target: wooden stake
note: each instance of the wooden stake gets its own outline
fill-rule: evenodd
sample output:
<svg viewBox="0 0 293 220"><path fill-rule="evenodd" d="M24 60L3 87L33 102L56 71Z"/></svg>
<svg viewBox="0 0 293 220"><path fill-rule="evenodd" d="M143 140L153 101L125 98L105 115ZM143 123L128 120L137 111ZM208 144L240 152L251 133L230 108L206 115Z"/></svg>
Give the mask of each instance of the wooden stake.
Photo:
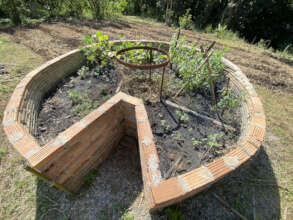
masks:
<svg viewBox="0 0 293 220"><path fill-rule="evenodd" d="M165 70L165 65L163 68L162 80L161 81L160 95L160 100L162 100L162 93L164 80Z"/></svg>
<svg viewBox="0 0 293 220"><path fill-rule="evenodd" d="M222 126L226 129L235 132L236 130L236 129L229 125L227 125L219 121L204 115L198 113L184 106L180 106L175 103L172 102L168 100L167 99L165 103L170 106L181 110L187 113L189 113L195 116L200 118L211 122L215 124L215 125Z"/></svg>
<svg viewBox="0 0 293 220"><path fill-rule="evenodd" d="M213 102L213 105L216 105L216 98L214 89L214 85L212 76L212 72L209 64L209 61L207 61L208 72L209 76L209 81L211 94Z"/></svg>
<svg viewBox="0 0 293 220"><path fill-rule="evenodd" d="M203 67L206 62L208 62L208 60L213 53L213 51L211 51L211 52L200 65L195 71L196 72L197 72ZM179 90L173 98L176 99L178 95L182 92L187 85L188 85L189 81L187 81Z"/></svg>

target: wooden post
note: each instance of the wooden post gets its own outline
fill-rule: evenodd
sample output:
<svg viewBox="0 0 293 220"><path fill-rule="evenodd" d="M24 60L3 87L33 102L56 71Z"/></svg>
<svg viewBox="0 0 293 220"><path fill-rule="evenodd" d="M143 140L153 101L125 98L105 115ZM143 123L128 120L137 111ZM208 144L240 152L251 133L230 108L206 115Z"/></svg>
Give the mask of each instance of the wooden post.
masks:
<svg viewBox="0 0 293 220"><path fill-rule="evenodd" d="M150 50L150 64L152 64L153 57L152 50ZM150 67L149 76L149 80L151 80L152 70L151 65Z"/></svg>
<svg viewBox="0 0 293 220"><path fill-rule="evenodd" d="M212 76L212 72L210 66L209 61L207 61L208 72L209 76L209 81L211 94L213 102L213 105L216 105L216 98L214 88L215 90Z"/></svg>

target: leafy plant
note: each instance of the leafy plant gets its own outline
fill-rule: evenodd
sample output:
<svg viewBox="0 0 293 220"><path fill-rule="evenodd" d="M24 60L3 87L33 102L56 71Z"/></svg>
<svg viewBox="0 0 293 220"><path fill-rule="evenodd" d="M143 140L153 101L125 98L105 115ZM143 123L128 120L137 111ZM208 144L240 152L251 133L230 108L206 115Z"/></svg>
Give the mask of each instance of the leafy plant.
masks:
<svg viewBox="0 0 293 220"><path fill-rule="evenodd" d="M179 17L179 24L181 28L189 30L192 29L192 15L190 13L191 9L189 8L188 8L185 13L184 15Z"/></svg>
<svg viewBox="0 0 293 220"><path fill-rule="evenodd" d="M181 211L176 208L178 207L173 206L168 208L167 207L166 212L168 216L168 219L173 220L179 220L183 219L183 215L184 216L182 212Z"/></svg>
<svg viewBox="0 0 293 220"><path fill-rule="evenodd" d="M168 124L166 124L166 120L161 120L161 125L165 130L169 130L169 128L170 128Z"/></svg>
<svg viewBox="0 0 293 220"><path fill-rule="evenodd" d="M223 39L225 36L227 32L227 26L225 25L221 25L220 22L215 30L214 28L214 31L217 35L218 38Z"/></svg>
<svg viewBox="0 0 293 220"><path fill-rule="evenodd" d="M188 115L185 113L181 111L177 110L175 111L177 112L175 112L177 116L178 116L180 121L186 123L189 119Z"/></svg>
<svg viewBox="0 0 293 220"><path fill-rule="evenodd" d="M7 150L3 148L0 148L0 162L2 158L7 154Z"/></svg>
<svg viewBox="0 0 293 220"><path fill-rule="evenodd" d="M109 38L108 35L102 35L101 32L95 32L97 33L91 36L86 36L83 41L83 45L84 43L86 45L82 47L78 47L83 51L87 59L87 65L89 66L102 65L102 68L103 67L110 63L110 62L112 58L115 54L115 52L111 49L113 45L113 42L109 42Z"/></svg>
<svg viewBox="0 0 293 220"><path fill-rule="evenodd" d="M85 79L89 74L89 68L87 66L83 66L78 70L77 74L82 78L80 79Z"/></svg>
<svg viewBox="0 0 293 220"><path fill-rule="evenodd" d="M176 132L174 136L175 140L180 141L184 140L183 139L180 134L179 132Z"/></svg>
<svg viewBox="0 0 293 220"><path fill-rule="evenodd" d="M84 99L84 95L79 91L75 90L69 90L68 93L73 104L74 105L80 104L83 100Z"/></svg>
<svg viewBox="0 0 293 220"><path fill-rule="evenodd" d="M224 111L229 109L234 109L240 106L240 103L242 99L242 97L238 95L238 97L235 93L234 94L230 88L226 89L225 88L220 91L221 93L221 98L214 107L215 110L219 110Z"/></svg>
<svg viewBox="0 0 293 220"><path fill-rule="evenodd" d="M210 147L218 147L223 146L217 142L217 138L218 139L224 136L224 133L222 132L219 133L216 133L212 135L209 135L206 140L207 140L206 144Z"/></svg>
<svg viewBox="0 0 293 220"><path fill-rule="evenodd" d="M125 212L121 218L121 220L134 220L135 218L133 217L135 217L133 213L127 212Z"/></svg>
<svg viewBox="0 0 293 220"><path fill-rule="evenodd" d="M202 145L202 141L197 140L194 138L192 138L191 141L192 141L192 145L195 147L198 147L201 143Z"/></svg>
<svg viewBox="0 0 293 220"><path fill-rule="evenodd" d="M169 52L171 56L172 63L176 65L176 71L179 72L179 77L182 81L181 80L182 85L187 83L186 89L191 91L196 90L204 91L206 94L210 94L209 71L207 65L204 65L201 69L197 71L198 68L203 62L205 58L203 53L199 51L197 46L188 47L186 37L182 37L177 42L176 35L174 35L171 40ZM213 55L209 59L209 63L212 74L212 78L215 85L220 82L226 77L223 75L224 66L221 60L223 54L219 51L214 51Z"/></svg>

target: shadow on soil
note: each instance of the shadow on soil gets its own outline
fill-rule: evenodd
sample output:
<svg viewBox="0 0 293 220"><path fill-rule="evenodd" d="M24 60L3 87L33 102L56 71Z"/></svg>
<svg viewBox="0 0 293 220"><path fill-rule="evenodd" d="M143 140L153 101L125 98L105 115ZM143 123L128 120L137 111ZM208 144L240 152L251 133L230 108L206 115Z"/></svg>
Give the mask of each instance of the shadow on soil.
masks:
<svg viewBox="0 0 293 220"><path fill-rule="evenodd" d="M81 189L77 197L73 197L66 193L49 186L49 184L41 180L38 181L37 196L37 202L36 220L45 219L114 219L120 219L125 212L139 195L142 190L141 170L137 148L133 147L118 147L100 167L96 172L91 174L91 178Z"/></svg>
<svg viewBox="0 0 293 220"><path fill-rule="evenodd" d="M131 206L142 190L142 184L139 161L139 155L136 148L124 147L119 147L102 165L98 170L98 174L89 185L84 186L77 197L73 197L63 192L51 187L46 183L40 180L38 183L37 196L37 206L36 219L120 219L128 208ZM248 219L261 219L276 220L281 218L280 213L280 198L276 180L268 157L263 147L262 147L258 155L250 162L231 175L218 182L209 189L199 194L176 205L167 208L152 215L151 219L199 219L241 219L227 209L215 198L215 194L227 202L229 206L235 209ZM133 219L148 219L150 218L139 218L142 216L137 216ZM136 206L131 209L136 213Z"/></svg>
<svg viewBox="0 0 293 220"><path fill-rule="evenodd" d="M172 219L175 215L175 219L195 219L199 220L203 219L207 220L226 219L241 219L224 206L215 198L214 194L218 196L229 204L229 206L235 209L248 219L276 220L281 219L280 212L280 196L277 186L277 182L275 177L268 157L263 147L262 147L258 155L249 162L234 173L218 182L209 189L197 195L178 204L165 209L162 211L152 216L152 219Z"/></svg>

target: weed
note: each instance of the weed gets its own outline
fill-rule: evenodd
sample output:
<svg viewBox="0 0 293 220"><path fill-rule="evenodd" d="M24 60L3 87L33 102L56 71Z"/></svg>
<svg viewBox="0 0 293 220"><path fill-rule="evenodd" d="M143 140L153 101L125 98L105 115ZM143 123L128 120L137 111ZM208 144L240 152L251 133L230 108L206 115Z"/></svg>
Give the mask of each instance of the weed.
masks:
<svg viewBox="0 0 293 220"><path fill-rule="evenodd" d="M168 219L173 220L179 220L183 219L183 215L184 216L182 212L180 210L179 211L177 207L173 206L168 208L167 208L165 212L167 213L168 217Z"/></svg>
<svg viewBox="0 0 293 220"><path fill-rule="evenodd" d="M78 70L77 74L82 78L80 79L85 79L89 74L89 68L87 66L83 66Z"/></svg>
<svg viewBox="0 0 293 220"><path fill-rule="evenodd" d="M180 141L184 140L183 139L180 134L179 132L176 132L174 136L175 140Z"/></svg>
<svg viewBox="0 0 293 220"><path fill-rule="evenodd" d="M188 131L190 132L194 129L191 127L187 129L189 130Z"/></svg>
<svg viewBox="0 0 293 220"><path fill-rule="evenodd" d="M202 142L206 144L209 148L216 148L221 146L223 145L218 143L218 139L224 136L224 133L222 132L219 133L217 133L210 135L206 138L202 139Z"/></svg>
<svg viewBox="0 0 293 220"><path fill-rule="evenodd" d="M121 218L121 220L134 220L135 218L133 217L135 217L133 213L127 212L125 212Z"/></svg>
<svg viewBox="0 0 293 220"><path fill-rule="evenodd" d="M161 120L161 126L167 131L168 131L170 127L166 122L166 120Z"/></svg>
<svg viewBox="0 0 293 220"><path fill-rule="evenodd" d="M72 112L74 115L78 115L82 117L88 114L99 106L99 102L90 100L87 93L83 93L77 90L69 90L68 93L69 96L72 101L73 106Z"/></svg>
<svg viewBox="0 0 293 220"><path fill-rule="evenodd" d="M106 95L102 97L103 101L105 101L105 102L111 98L111 95Z"/></svg>
<svg viewBox="0 0 293 220"><path fill-rule="evenodd" d="M82 102L84 98L84 93L83 95L80 91L74 90L70 90L67 92L71 100L73 105L76 105L82 103Z"/></svg>
<svg viewBox="0 0 293 220"><path fill-rule="evenodd" d="M195 147L198 147L201 143L202 145L202 142L197 140L194 138L192 138L191 141L192 141L192 145Z"/></svg>
<svg viewBox="0 0 293 220"><path fill-rule="evenodd" d="M7 150L3 148L0 148L0 162L2 158L4 158L7 153Z"/></svg>
<svg viewBox="0 0 293 220"><path fill-rule="evenodd" d="M188 122L189 118L187 114L181 111L177 110L175 111L177 112L175 112L177 116L178 116L180 121L184 123Z"/></svg>
<svg viewBox="0 0 293 220"><path fill-rule="evenodd" d="M92 185L94 180L99 176L98 170L96 169L94 170L93 170L86 175L85 178L85 183L87 186L91 186Z"/></svg>
<svg viewBox="0 0 293 220"><path fill-rule="evenodd" d="M215 30L214 28L214 31L216 34L218 38L223 39L225 36L227 32L227 26L225 25L221 25L220 22Z"/></svg>

